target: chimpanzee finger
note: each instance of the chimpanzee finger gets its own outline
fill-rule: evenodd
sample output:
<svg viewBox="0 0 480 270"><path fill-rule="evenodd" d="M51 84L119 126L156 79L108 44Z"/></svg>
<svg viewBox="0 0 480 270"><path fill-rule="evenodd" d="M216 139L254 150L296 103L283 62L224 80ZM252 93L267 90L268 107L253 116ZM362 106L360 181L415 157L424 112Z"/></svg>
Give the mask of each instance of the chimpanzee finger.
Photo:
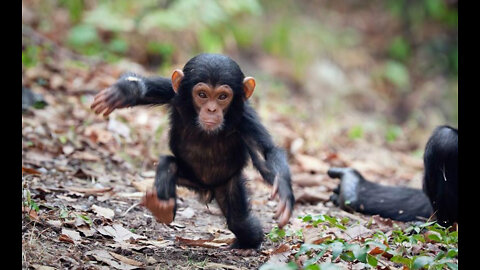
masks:
<svg viewBox="0 0 480 270"><path fill-rule="evenodd" d="M109 89L104 89L106 90L103 90L94 97L94 100L92 104L91 103L91 108L95 107L96 106L100 103L104 101L105 99L109 97Z"/></svg>
<svg viewBox="0 0 480 270"><path fill-rule="evenodd" d="M290 207L289 204L286 203L286 206L282 214L278 220L278 224L279 228L283 228L288 222L291 216L292 212Z"/></svg>
<svg viewBox="0 0 480 270"><path fill-rule="evenodd" d="M279 183L278 185L278 176L276 176L274 182L272 190L270 197L270 199L272 199L277 195Z"/></svg>
<svg viewBox="0 0 480 270"><path fill-rule="evenodd" d="M96 107L94 111L96 115L97 114L101 114L104 110L108 108L108 105L106 103L102 103Z"/></svg>
<svg viewBox="0 0 480 270"><path fill-rule="evenodd" d="M330 178L341 178L345 172L349 168L343 168L333 167L328 170L327 173L328 174Z"/></svg>
<svg viewBox="0 0 480 270"><path fill-rule="evenodd" d="M276 218L276 219L280 217L281 213L282 214L286 207L286 202L282 200L280 200L278 206L277 205L277 210L274 217Z"/></svg>
<svg viewBox="0 0 480 270"><path fill-rule="evenodd" d="M103 116L106 117L117 108L121 105L122 101L118 101L114 104L109 106L107 110L104 112Z"/></svg>

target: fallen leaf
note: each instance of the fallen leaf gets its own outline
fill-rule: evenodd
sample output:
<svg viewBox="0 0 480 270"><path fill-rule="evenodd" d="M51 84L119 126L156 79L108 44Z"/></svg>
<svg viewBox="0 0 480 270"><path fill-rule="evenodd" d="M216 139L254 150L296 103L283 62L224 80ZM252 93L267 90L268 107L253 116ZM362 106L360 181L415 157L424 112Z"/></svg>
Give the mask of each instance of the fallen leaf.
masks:
<svg viewBox="0 0 480 270"><path fill-rule="evenodd" d="M120 224L114 224L110 226L104 226L97 228L97 231L103 235L109 236L113 237L114 241L119 242L126 241L132 239L136 240L139 239L146 239L146 237L141 235L135 234L130 231L126 229Z"/></svg>
<svg viewBox="0 0 480 270"><path fill-rule="evenodd" d="M298 154L294 156L296 157L295 158L304 171L306 171L316 173L326 173L329 167L330 166L319 159L311 156L299 154Z"/></svg>
<svg viewBox="0 0 480 270"><path fill-rule="evenodd" d="M42 173L38 171L37 170L32 168L22 167L22 173L33 174L35 174L38 175Z"/></svg>
<svg viewBox="0 0 480 270"><path fill-rule="evenodd" d="M101 161L100 157L89 152L81 151L77 151L70 156L72 159L76 159L88 161L93 161L97 162Z"/></svg>
<svg viewBox="0 0 480 270"><path fill-rule="evenodd" d="M294 194L296 202L301 203L310 203L314 204L322 201L324 202L329 201L330 197L330 194L313 190L311 189L301 189L294 192Z"/></svg>
<svg viewBox="0 0 480 270"><path fill-rule="evenodd" d="M85 237L89 237L94 235L96 231L93 229L89 227L91 226L85 225L80 225L82 226L78 226L77 229L79 232L83 233Z"/></svg>
<svg viewBox="0 0 480 270"><path fill-rule="evenodd" d="M114 215L115 215L114 211L108 208L101 207L94 204L91 207L91 208L97 215L102 216L108 219L113 220Z"/></svg>
<svg viewBox="0 0 480 270"><path fill-rule="evenodd" d="M208 262L201 268L204 269L226 269L239 270L242 268L239 268L233 265L229 265L218 263Z"/></svg>
<svg viewBox="0 0 480 270"><path fill-rule="evenodd" d="M189 246L196 246L210 248L216 248L224 246L227 246L227 244L225 243L220 242L220 243L213 242L212 240L208 239L189 239L178 236L176 236L176 241L180 242L180 244L183 244Z"/></svg>
<svg viewBox="0 0 480 270"><path fill-rule="evenodd" d="M136 266L142 266L143 264L144 263L128 258L123 256L115 253L113 252L109 252L111 256L120 261L126 264Z"/></svg>
<svg viewBox="0 0 480 270"><path fill-rule="evenodd" d="M67 188L69 191L82 193L86 195L93 195L107 192L113 190L113 187L101 188L91 188L73 187L69 187Z"/></svg>
<svg viewBox="0 0 480 270"><path fill-rule="evenodd" d="M348 228L344 233L352 239L362 237L364 238L373 234L375 232L367 228L362 225L355 225L355 226Z"/></svg>
<svg viewBox="0 0 480 270"><path fill-rule="evenodd" d="M93 250L85 253L86 256L90 256L94 258L96 260L100 262L106 263L108 265L116 269L125 270L137 269L139 267L135 266L126 264L122 262L118 262L108 251L104 250Z"/></svg>
<svg viewBox="0 0 480 270"><path fill-rule="evenodd" d="M52 226L59 228L62 226L62 222L59 220L49 220L46 222Z"/></svg>
<svg viewBox="0 0 480 270"><path fill-rule="evenodd" d="M154 179L145 179L147 180L137 181L133 181L131 182L132 186L136 188L139 191L144 193L148 190L152 188L154 183Z"/></svg>
<svg viewBox="0 0 480 270"><path fill-rule="evenodd" d="M61 239L63 235L63 237L66 242L76 243L82 239L79 233L79 232L72 230L64 228L62 228L62 231L60 237ZM63 241L62 239L59 240Z"/></svg>
<svg viewBox="0 0 480 270"><path fill-rule="evenodd" d="M270 253L273 254L282 253L290 250L291 249L289 245L285 244L281 244L280 246Z"/></svg>

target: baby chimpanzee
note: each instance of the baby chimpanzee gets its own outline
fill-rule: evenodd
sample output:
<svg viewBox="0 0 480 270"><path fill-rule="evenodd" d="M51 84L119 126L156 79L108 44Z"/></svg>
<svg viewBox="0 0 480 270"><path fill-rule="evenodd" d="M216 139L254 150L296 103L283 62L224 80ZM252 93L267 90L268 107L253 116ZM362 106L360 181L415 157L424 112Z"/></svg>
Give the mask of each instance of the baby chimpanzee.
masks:
<svg viewBox="0 0 480 270"><path fill-rule="evenodd" d="M256 84L254 78L245 76L236 62L227 56L215 54L200 54L188 61L182 70L175 70L170 79L161 77L147 78L133 74L125 74L112 86L98 93L91 107L97 113L107 115L118 108L152 104L156 105L169 104L170 122L169 145L173 155L160 157L156 171L154 190L147 193L142 202L151 211L159 222L168 223L173 221L176 211L176 185L181 185L209 195L216 200L226 218L228 227L236 236L236 241L232 244L232 248L247 249L258 248L263 240L263 231L259 220L251 214L245 183L245 177L242 172L250 157L253 163L267 183L273 185L272 198L278 194L280 201L277 211L278 224L281 228L287 223L293 210L294 198L291 186L290 171L284 151L274 145L271 137L248 102L248 98L252 95Z"/></svg>

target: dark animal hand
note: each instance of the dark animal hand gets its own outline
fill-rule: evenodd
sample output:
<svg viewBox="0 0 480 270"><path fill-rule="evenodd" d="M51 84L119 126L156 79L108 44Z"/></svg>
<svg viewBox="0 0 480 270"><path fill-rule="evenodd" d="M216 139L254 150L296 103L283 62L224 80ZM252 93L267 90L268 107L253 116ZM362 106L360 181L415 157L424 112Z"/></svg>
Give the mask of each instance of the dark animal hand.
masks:
<svg viewBox="0 0 480 270"><path fill-rule="evenodd" d="M174 214L175 200L176 199L172 198L168 200L158 200L156 189L151 191L147 191L140 204L140 205L144 206L149 209L158 222L162 223L169 224L174 220Z"/></svg>
<svg viewBox="0 0 480 270"><path fill-rule="evenodd" d="M274 181L274 182L270 199L274 198L278 195L280 201L279 202L275 216L278 221L277 221L279 228L283 228L288 222L291 216L293 209L294 199L291 188L287 185L279 186L279 177L277 176ZM281 182L284 183L285 181Z"/></svg>
<svg viewBox="0 0 480 270"><path fill-rule="evenodd" d="M95 111L96 114L100 114L104 111L106 111L102 114L106 117L115 109L128 107L133 105L133 100L135 100L135 97L127 92L120 89L116 84L112 86L103 90L95 96L94 101L90 107Z"/></svg>

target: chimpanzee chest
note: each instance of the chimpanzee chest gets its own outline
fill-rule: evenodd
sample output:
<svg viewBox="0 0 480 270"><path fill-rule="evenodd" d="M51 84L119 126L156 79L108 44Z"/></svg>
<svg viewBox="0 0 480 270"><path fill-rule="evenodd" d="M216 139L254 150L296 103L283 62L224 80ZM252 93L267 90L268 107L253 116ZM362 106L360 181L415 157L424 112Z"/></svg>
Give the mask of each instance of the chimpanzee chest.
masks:
<svg viewBox="0 0 480 270"><path fill-rule="evenodd" d="M178 153L174 153L177 158L181 161L180 163L185 164L187 168L181 168L190 172L197 179L192 179L208 185L216 185L224 183L240 172L246 164L247 160L247 153L243 141L240 137L234 135L227 138L215 138L199 140L190 140L186 139L182 140L179 146Z"/></svg>

